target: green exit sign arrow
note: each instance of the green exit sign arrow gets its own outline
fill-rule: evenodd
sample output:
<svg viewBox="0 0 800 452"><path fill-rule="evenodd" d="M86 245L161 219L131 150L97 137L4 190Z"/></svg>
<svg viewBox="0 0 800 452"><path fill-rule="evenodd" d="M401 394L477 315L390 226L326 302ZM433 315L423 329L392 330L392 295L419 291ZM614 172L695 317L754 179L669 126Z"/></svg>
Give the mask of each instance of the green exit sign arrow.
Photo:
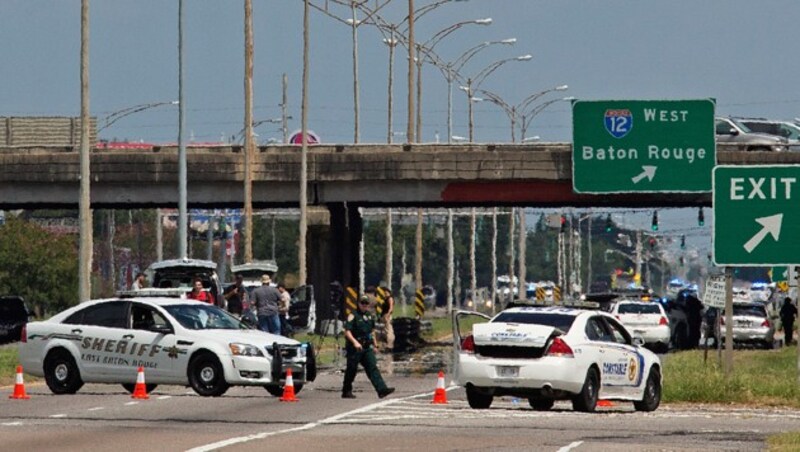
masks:
<svg viewBox="0 0 800 452"><path fill-rule="evenodd" d="M656 100L577 101L573 103L573 188L576 193L705 192L711 191L711 172L716 162L714 126L714 102L709 99L697 100Z"/></svg>
<svg viewBox="0 0 800 452"><path fill-rule="evenodd" d="M713 240L714 260L717 265L738 266L800 265L800 210L797 205L800 198L800 165L716 166L713 171L713 197L714 223Z"/></svg>

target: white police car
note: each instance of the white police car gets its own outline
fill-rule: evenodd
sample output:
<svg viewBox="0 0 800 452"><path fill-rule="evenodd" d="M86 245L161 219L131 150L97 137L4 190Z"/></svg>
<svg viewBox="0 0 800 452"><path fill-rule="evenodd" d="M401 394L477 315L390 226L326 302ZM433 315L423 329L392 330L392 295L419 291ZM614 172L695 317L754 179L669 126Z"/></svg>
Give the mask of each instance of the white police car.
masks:
<svg viewBox="0 0 800 452"><path fill-rule="evenodd" d="M642 411L654 411L660 404L662 384L661 364L659 358L652 352L634 343L632 336L614 317L605 312L559 307L526 307L508 308L487 322L472 324L472 333L462 336L459 325L472 316L488 317L475 312L459 311L454 313L454 335L456 362L456 381L466 388L468 403L473 408L489 408L495 396L508 395L527 398L534 410L550 410L556 400L571 400L574 410L593 412L599 399L633 401L636 409Z"/></svg>
<svg viewBox="0 0 800 452"><path fill-rule="evenodd" d="M281 396L287 368L292 370L295 392L301 390L304 383L316 379L316 368L312 344L303 344L288 338L251 329L220 308L203 302L177 298L151 298L141 297L97 300L84 303L64 311L46 321L29 323L23 332L19 350L20 361L27 373L44 378L52 393L69 394L77 392L85 382L122 384L129 392L133 390L139 366L144 368L149 391L159 384L187 385L203 396L221 396L231 386L262 386L274 396Z"/></svg>

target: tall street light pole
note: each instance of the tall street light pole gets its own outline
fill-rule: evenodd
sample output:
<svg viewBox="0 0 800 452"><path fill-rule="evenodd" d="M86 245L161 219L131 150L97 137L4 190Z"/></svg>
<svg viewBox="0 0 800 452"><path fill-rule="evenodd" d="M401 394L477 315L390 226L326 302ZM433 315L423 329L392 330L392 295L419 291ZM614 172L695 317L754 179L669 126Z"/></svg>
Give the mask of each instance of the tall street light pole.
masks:
<svg viewBox="0 0 800 452"><path fill-rule="evenodd" d="M80 224L79 257L79 301L84 302L91 299L91 277L93 242L93 231L90 192L90 124L89 61L89 0L81 0L81 34L80 67L81 115L80 179L79 220Z"/></svg>
<svg viewBox="0 0 800 452"><path fill-rule="evenodd" d="M303 33L303 64L302 87L301 114L301 155L300 196L299 202L300 206L299 237L298 257L299 267L298 284L302 286L306 284L307 279L306 250L307 220L307 166L308 142L307 138L308 100L309 62L309 8L309 0L304 0Z"/></svg>
<svg viewBox="0 0 800 452"><path fill-rule="evenodd" d="M408 74L407 78L408 84L408 95L407 104L408 108L407 121L406 142L411 143L415 142L414 114L414 103L415 101L413 92L415 72L414 71L415 52L414 19L415 10L414 9L414 0L408 0Z"/></svg>
<svg viewBox="0 0 800 452"><path fill-rule="evenodd" d="M481 70L473 77L467 78L467 85L459 87L468 95L469 123L469 141L473 143L474 137L474 121L472 104L474 100L474 96L475 90L479 89L480 85L486 78L500 67L507 63L514 61L529 61L533 58L530 54L504 59L493 62Z"/></svg>
<svg viewBox="0 0 800 452"><path fill-rule="evenodd" d="M185 115L186 109L186 103L184 97L184 16L185 15L184 0L179 0L178 23L178 51L179 79L178 83L179 87L179 128L178 133L179 151L178 155L179 189L178 254L179 258L188 258L188 253L187 249L188 237L187 180L187 162L185 128L186 119Z"/></svg>
<svg viewBox="0 0 800 452"><path fill-rule="evenodd" d="M467 25L473 24L478 25L489 25L493 22L491 18L480 19L458 22L443 29L434 34L430 39L421 44L417 44L417 59L415 63L417 67L417 101L416 108L417 116L416 133L418 140L421 139L422 133L422 69L423 63L427 60L434 62L438 59L433 52L436 45L453 32Z"/></svg>
<svg viewBox="0 0 800 452"><path fill-rule="evenodd" d="M565 97L556 99L552 99L537 106L529 111L522 114L521 123L521 136L523 141L527 140L526 139L527 130L534 117L536 116L549 106L557 102L562 101L571 101L575 99L575 97L569 96Z"/></svg>

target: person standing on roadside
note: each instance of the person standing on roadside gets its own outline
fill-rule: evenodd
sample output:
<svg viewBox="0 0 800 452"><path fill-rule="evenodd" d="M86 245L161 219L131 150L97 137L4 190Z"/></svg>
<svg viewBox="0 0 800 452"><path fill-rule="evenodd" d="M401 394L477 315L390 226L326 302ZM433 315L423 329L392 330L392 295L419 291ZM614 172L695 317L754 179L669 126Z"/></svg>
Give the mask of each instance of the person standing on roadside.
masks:
<svg viewBox="0 0 800 452"><path fill-rule="evenodd" d="M223 294L223 296L227 302L227 308L229 312L238 316L241 316L245 307L249 307L249 303L247 300L247 292L244 286L242 274L236 274L234 284L228 287Z"/></svg>
<svg viewBox="0 0 800 452"><path fill-rule="evenodd" d="M388 288L382 287L378 290L383 292L383 298L384 300L382 308L381 319L384 326L386 343L384 352L391 352L394 347L395 336L392 323L392 316L395 305L392 292Z"/></svg>
<svg viewBox="0 0 800 452"><path fill-rule="evenodd" d="M280 335L281 329L279 315L279 304L281 295L277 289L270 285L271 279L269 275L265 274L262 277L262 286L255 289L252 295L252 302L255 306L257 313L258 325L258 329L267 332Z"/></svg>
<svg viewBox="0 0 800 452"><path fill-rule="evenodd" d="M370 303L369 297L362 295L359 300L357 310L349 315L345 324L345 332L347 359L347 365L344 377L342 392L342 398L352 399L356 397L352 391L353 382L356 376L359 364L363 367L379 398L384 398L396 390L391 387L387 387L378 369L374 349L377 345L374 333L375 323L375 315L369 311Z"/></svg>
<svg viewBox="0 0 800 452"><path fill-rule="evenodd" d="M203 283L201 278L197 277L193 279L193 287L191 292L189 294L187 298L205 302L210 304L214 304L213 298L211 296L209 292L203 289Z"/></svg>
<svg viewBox="0 0 800 452"><path fill-rule="evenodd" d="M780 315L785 335L785 340L784 342L785 346L791 345L793 338L793 328L795 319L798 314L797 308L793 305L790 297L786 297L780 311Z"/></svg>
<svg viewBox="0 0 800 452"><path fill-rule="evenodd" d="M131 290L138 291L138 290L142 290L145 286L145 277L144 273L140 272L138 272L131 286Z"/></svg>
<svg viewBox="0 0 800 452"><path fill-rule="evenodd" d="M281 331L283 336L289 337L292 331L289 322L289 309L291 301L291 296L286 288L283 284L279 284L277 288L280 293L279 315L281 326Z"/></svg>

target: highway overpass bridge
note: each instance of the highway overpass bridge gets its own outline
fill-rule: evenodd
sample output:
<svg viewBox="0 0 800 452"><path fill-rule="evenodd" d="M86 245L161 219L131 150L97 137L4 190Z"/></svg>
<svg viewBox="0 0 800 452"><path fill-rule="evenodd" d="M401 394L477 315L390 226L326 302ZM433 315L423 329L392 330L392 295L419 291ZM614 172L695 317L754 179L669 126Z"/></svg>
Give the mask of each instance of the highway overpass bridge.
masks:
<svg viewBox="0 0 800 452"><path fill-rule="evenodd" d="M317 205L344 203L366 206L467 206L471 205L586 206L677 206L710 205L710 194L577 195L572 192L571 144L567 143L524 144L319 145L310 147L308 155L308 202ZM93 149L91 157L91 199L94 208L175 207L178 202L178 151L176 146L155 147L151 149ZM77 207L79 198L80 153L73 147L0 147L0 208ZM241 146L193 147L187 149L188 181L188 202L191 207L241 206L243 202L244 156ZM299 198L300 148L296 146L267 146L256 149L253 168L253 200L255 208L296 206ZM776 153L728 151L720 144L718 155L719 164L765 164L800 163L800 153Z"/></svg>
<svg viewBox="0 0 800 452"><path fill-rule="evenodd" d="M577 195L572 192L571 144L566 143L539 143L535 144L381 145L319 145L308 148L308 203L325 207L309 225L309 282L317 287L317 300L328 301L328 282L335 280L358 288L358 252L363 224L357 206L400 206L443 207L515 205L520 206L668 207L711 205L710 193L681 194L675 193L603 195ZM91 156L91 196L93 208L176 207L178 202L178 150L175 146L146 149L94 149ZM0 208L77 208L79 197L80 156L75 147L0 147ZM188 178L188 200L190 207L239 207L243 204L244 156L241 146L192 147L187 150ZM298 206L301 149L296 146L268 146L257 148L253 168L253 200L255 208ZM718 164L800 164L800 153L741 152L718 146Z"/></svg>

